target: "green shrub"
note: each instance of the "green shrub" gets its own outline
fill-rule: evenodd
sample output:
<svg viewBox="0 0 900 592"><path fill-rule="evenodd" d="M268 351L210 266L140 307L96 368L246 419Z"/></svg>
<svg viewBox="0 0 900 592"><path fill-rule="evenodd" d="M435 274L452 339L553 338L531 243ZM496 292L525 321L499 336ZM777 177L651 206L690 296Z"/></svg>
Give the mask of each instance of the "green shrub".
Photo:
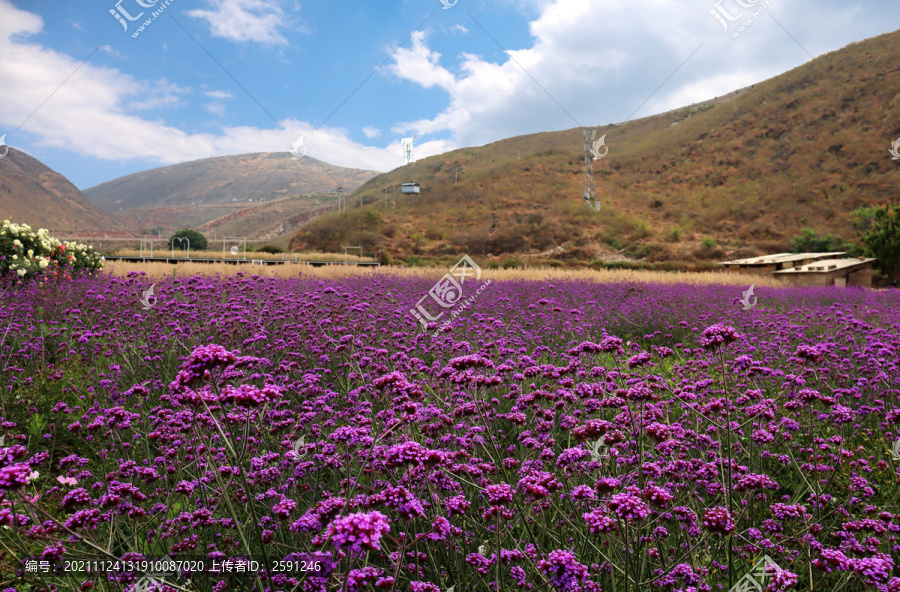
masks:
<svg viewBox="0 0 900 592"><path fill-rule="evenodd" d="M381 216L376 212L371 210L367 210L364 216L364 223L365 227L372 230L376 229L380 226L381 222Z"/></svg>
<svg viewBox="0 0 900 592"><path fill-rule="evenodd" d="M618 237L611 234L608 234L603 236L601 240L610 246L618 250L623 250L624 246L620 239Z"/></svg>
<svg viewBox="0 0 900 592"><path fill-rule="evenodd" d="M358 225L352 225L347 223L342 216L336 213L328 213L316 218L304 226L304 230L299 247L304 249L317 250L323 252L343 252L343 245L348 244L348 236L350 232L358 232Z"/></svg>
<svg viewBox="0 0 900 592"><path fill-rule="evenodd" d="M174 233L169 239L168 244L168 249L176 249L201 251L206 250L208 246L208 242L205 236L196 230L185 228Z"/></svg>
<svg viewBox="0 0 900 592"><path fill-rule="evenodd" d="M716 241L710 236L707 236L702 239L700 244L702 249L705 251L712 251L717 245Z"/></svg>
<svg viewBox="0 0 900 592"><path fill-rule="evenodd" d="M668 235L669 240L673 242L680 242L682 235L682 229L678 226L674 226L676 227L671 228Z"/></svg>
<svg viewBox="0 0 900 592"><path fill-rule="evenodd" d="M262 252L272 254L280 254L284 252L284 250L277 246L273 245L264 245L256 249L257 252Z"/></svg>
<svg viewBox="0 0 900 592"><path fill-rule="evenodd" d="M900 276L900 207L895 207L889 203L881 206L860 208L852 213L852 220L854 228L865 246L865 254L878 259L873 266L890 280L897 280Z"/></svg>
<svg viewBox="0 0 900 592"><path fill-rule="evenodd" d="M810 228L802 228L801 235L794 237L791 241L791 250L795 253L801 253L810 252L815 253L845 251L849 248L844 238L830 234L826 235L820 235Z"/></svg>
<svg viewBox="0 0 900 592"><path fill-rule="evenodd" d="M625 255L633 259L643 259L651 252L652 248L649 244L630 244L625 249Z"/></svg>

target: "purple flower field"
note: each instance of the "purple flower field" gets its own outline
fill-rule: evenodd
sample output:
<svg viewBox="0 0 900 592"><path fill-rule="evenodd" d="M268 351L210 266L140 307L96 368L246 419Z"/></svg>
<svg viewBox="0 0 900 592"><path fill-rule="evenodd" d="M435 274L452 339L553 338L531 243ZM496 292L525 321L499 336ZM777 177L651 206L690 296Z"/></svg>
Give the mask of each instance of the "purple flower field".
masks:
<svg viewBox="0 0 900 592"><path fill-rule="evenodd" d="M0 591L78 590L531 591L677 592L761 590L900 591L900 398L900 291L757 288L757 308L743 310L736 287L621 283L494 281L448 329L424 332L409 311L431 286L430 280L374 275L338 280L191 277L157 282L153 309L139 302L152 281L134 273L128 278L84 277L60 284L7 286L0 296ZM150 569L164 558L176 569Z"/></svg>

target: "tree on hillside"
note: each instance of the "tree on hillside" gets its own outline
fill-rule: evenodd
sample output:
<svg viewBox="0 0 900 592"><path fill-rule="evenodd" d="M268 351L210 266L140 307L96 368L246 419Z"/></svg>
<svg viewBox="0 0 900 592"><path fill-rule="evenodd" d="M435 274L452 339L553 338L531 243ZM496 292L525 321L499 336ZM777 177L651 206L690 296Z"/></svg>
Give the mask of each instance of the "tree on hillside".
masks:
<svg viewBox="0 0 900 592"><path fill-rule="evenodd" d="M881 206L859 208L851 214L853 226L866 248L866 255L878 258L874 265L890 280L896 280L900 274L900 208L889 203Z"/></svg>
<svg viewBox="0 0 900 592"><path fill-rule="evenodd" d="M208 243L206 237L198 231L191 229L183 229L174 233L170 238L168 242L168 248L186 250L188 249L201 251L207 249Z"/></svg>
<svg viewBox="0 0 900 592"><path fill-rule="evenodd" d="M794 237L791 242L792 253L821 253L847 251L851 248L840 236L830 234L826 235L820 235L810 228L803 228L800 235Z"/></svg>

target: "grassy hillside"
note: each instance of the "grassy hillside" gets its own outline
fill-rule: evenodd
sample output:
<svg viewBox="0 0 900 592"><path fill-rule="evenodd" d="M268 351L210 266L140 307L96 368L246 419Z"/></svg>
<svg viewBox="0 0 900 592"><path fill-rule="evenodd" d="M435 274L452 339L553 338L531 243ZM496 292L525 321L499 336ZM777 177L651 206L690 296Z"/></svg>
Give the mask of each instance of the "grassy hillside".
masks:
<svg viewBox="0 0 900 592"><path fill-rule="evenodd" d="M284 238L290 238L295 230L315 217L331 210L337 199L332 196L300 196L275 200L229 213L200 226L199 230L208 236L245 236L249 239L271 239L279 242Z"/></svg>
<svg viewBox="0 0 900 592"><path fill-rule="evenodd" d="M900 33L896 32L856 43L760 84L706 102L648 118L599 128L611 151L594 165L601 211L595 213L582 203L583 137L580 129L523 136L431 157L368 181L348 202L365 206L320 217L298 231L291 247L333 250L345 244L361 244L369 251L384 250L396 256L448 257L460 253L500 256L534 254L561 246L563 251L554 257L589 261L599 257L626 256L654 261L700 261L786 250L804 227L853 240L848 214L860 206L897 199L900 165L887 154L892 141L900 136ZM410 181L421 183L423 193L412 203L398 199L395 209L385 189Z"/></svg>
<svg viewBox="0 0 900 592"><path fill-rule="evenodd" d="M378 173L371 171L338 167L307 157L294 161L288 152L248 154L211 158L159 168L122 177L85 190L84 194L94 202L112 211L129 213L139 220L142 228L151 229L161 225L166 231L187 226L196 228L220 218L229 216L247 208L254 208L261 203L267 204L275 200L334 191L339 183L348 191L355 190ZM255 235L265 231L265 227L239 225L231 230L239 236Z"/></svg>
<svg viewBox="0 0 900 592"><path fill-rule="evenodd" d="M0 220L7 219L15 222L28 224L35 229L42 228L53 229L59 234L73 234L107 232L111 235L132 236L134 232L133 220L112 214L91 202L67 179L23 152L10 148L8 154L0 160Z"/></svg>

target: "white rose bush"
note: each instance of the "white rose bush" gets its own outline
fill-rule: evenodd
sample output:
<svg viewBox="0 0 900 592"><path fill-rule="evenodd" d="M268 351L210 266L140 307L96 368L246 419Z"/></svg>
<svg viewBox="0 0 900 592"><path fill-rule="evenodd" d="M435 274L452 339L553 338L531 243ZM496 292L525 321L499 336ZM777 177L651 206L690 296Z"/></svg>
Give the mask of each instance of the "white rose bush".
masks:
<svg viewBox="0 0 900 592"><path fill-rule="evenodd" d="M25 280L41 277L58 277L71 278L74 273L88 273L102 269L103 259L92 247L74 242L62 242L52 237L46 229L40 229L35 232L27 224L16 224L5 219L0 226L0 277L14 276L19 279Z"/></svg>

